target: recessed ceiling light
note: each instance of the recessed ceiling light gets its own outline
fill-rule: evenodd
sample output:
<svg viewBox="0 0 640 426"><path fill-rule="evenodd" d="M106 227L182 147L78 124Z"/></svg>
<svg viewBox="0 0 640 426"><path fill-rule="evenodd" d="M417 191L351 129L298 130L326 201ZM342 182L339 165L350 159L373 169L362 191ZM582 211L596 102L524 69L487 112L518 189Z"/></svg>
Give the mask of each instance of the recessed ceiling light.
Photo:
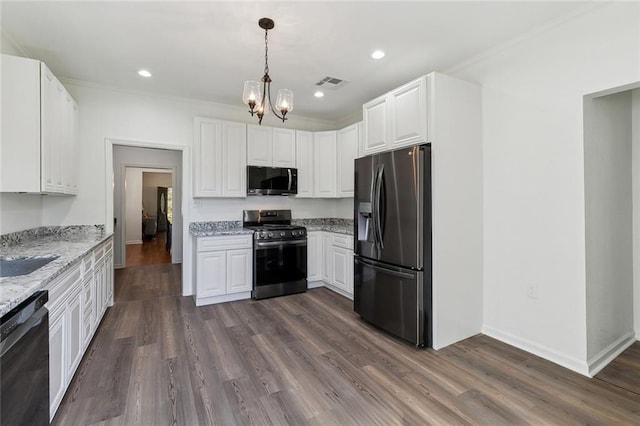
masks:
<svg viewBox="0 0 640 426"><path fill-rule="evenodd" d="M385 55L385 53L383 51L379 50L374 50L376 51L372 52L371 57L374 59L380 59L384 57Z"/></svg>
<svg viewBox="0 0 640 426"><path fill-rule="evenodd" d="M315 97L320 98L324 96L324 93L321 91L316 91L314 94Z"/></svg>
<svg viewBox="0 0 640 426"><path fill-rule="evenodd" d="M148 70L142 69L138 71L138 73L140 76L148 78L152 76L152 75Z"/></svg>

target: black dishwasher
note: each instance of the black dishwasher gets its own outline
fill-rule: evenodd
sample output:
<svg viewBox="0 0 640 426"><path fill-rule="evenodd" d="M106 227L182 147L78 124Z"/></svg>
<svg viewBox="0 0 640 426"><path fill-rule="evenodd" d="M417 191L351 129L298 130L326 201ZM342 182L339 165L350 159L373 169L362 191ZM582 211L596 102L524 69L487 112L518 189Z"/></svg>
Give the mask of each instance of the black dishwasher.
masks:
<svg viewBox="0 0 640 426"><path fill-rule="evenodd" d="M47 291L42 291L35 294L5 315L0 320L0 425L49 425L49 333L48 312L44 305L48 299Z"/></svg>

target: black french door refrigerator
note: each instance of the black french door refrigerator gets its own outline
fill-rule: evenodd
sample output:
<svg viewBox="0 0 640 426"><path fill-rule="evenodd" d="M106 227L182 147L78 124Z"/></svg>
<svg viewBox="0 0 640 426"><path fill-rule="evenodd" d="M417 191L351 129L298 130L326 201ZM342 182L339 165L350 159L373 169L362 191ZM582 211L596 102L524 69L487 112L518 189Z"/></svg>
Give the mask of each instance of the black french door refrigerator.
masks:
<svg viewBox="0 0 640 426"><path fill-rule="evenodd" d="M355 159L354 234L354 310L366 321L402 339L421 347L432 345L431 180L431 148L429 144L414 146Z"/></svg>

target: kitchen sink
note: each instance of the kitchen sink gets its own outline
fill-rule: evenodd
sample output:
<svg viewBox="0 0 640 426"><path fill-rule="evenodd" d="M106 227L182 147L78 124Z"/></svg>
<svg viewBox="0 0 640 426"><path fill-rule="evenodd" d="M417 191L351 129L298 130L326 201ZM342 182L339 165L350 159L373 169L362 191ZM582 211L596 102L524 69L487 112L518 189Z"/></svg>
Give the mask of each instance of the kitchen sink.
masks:
<svg viewBox="0 0 640 426"><path fill-rule="evenodd" d="M60 256L55 255L49 256L33 256L27 257L5 258L0 258L0 277L11 277L27 275L33 272L59 257Z"/></svg>

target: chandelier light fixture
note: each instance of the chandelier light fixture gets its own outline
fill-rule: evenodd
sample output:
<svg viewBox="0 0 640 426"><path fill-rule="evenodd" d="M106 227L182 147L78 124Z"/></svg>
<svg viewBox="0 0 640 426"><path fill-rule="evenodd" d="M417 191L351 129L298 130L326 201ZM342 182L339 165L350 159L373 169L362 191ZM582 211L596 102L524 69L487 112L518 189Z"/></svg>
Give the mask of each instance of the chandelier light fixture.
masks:
<svg viewBox="0 0 640 426"><path fill-rule="evenodd" d="M257 115L259 124L261 124L263 117L269 113L269 109L279 120L280 118L284 123L287 119L286 115L293 110L293 92L288 89L279 89L275 107L274 107L271 101L270 88L272 80L269 75L268 56L268 31L276 26L271 18L261 18L258 22L259 27L265 30L265 56L264 75L261 80L262 84L257 81L245 81L243 93L243 102L248 105L251 116Z"/></svg>

